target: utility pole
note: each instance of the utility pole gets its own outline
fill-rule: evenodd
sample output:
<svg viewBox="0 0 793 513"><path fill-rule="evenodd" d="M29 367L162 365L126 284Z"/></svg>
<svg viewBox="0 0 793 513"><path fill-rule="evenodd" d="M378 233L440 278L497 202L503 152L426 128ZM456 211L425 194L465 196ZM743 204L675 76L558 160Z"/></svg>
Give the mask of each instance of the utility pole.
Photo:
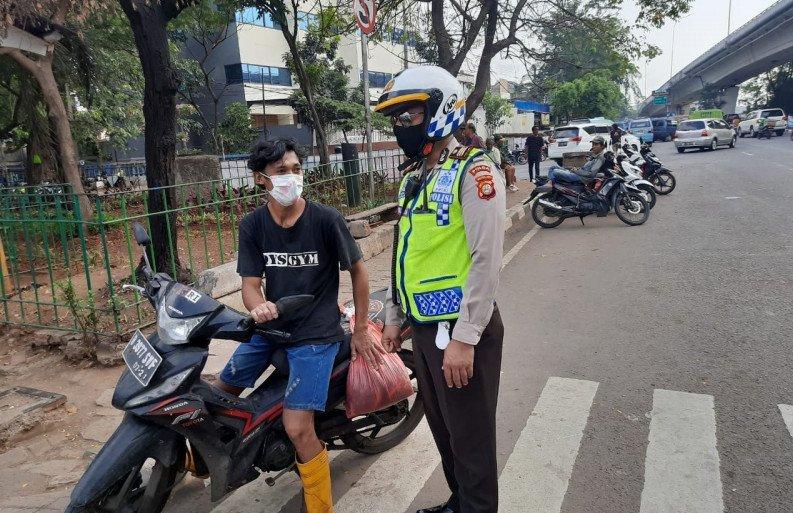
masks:
<svg viewBox="0 0 793 513"><path fill-rule="evenodd" d="M731 14L732 0L729 0L728 11L728 17L727 32L727 36L729 36L731 31Z"/></svg>
<svg viewBox="0 0 793 513"><path fill-rule="evenodd" d="M670 54L670 77L669 75L670 80L671 80L673 73L674 48L675 40L675 34L677 22L676 20L673 24L672 37L671 49Z"/></svg>
<svg viewBox="0 0 793 513"><path fill-rule="evenodd" d="M370 101L368 58L368 35L361 30L361 44L363 77L363 85L365 116L365 134L367 158L366 159L369 178L369 190L370 200L374 200L375 193L374 178L374 173L372 157L372 141Z"/></svg>

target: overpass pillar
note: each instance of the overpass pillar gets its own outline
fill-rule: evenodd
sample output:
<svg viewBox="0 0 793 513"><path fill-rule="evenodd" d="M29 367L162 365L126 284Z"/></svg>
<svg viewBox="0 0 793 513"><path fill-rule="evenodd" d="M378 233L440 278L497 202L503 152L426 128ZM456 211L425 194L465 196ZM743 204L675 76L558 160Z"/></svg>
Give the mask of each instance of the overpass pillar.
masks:
<svg viewBox="0 0 793 513"><path fill-rule="evenodd" d="M721 99L724 103L722 109L725 114L735 113L737 108L737 103L739 90L739 86L733 86L725 89L721 96Z"/></svg>

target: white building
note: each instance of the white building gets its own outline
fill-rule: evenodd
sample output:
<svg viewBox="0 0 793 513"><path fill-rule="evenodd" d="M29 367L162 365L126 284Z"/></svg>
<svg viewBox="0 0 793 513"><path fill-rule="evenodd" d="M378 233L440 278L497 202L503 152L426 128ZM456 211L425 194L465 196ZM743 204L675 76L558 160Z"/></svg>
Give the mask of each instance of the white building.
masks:
<svg viewBox="0 0 793 513"><path fill-rule="evenodd" d="M285 64L284 55L290 51L279 26L266 14L262 17L255 8L247 8L236 13L235 19L229 26L228 36L219 47L210 54L204 67L212 70L212 79L216 93L222 91L218 112L222 113L228 104L234 102L245 102L250 108L253 126L259 128L266 127L269 136L289 135L304 143L311 143L310 132L299 121L288 100L294 90L298 88ZM370 41L368 54L371 99L376 100L387 82L405 66L405 57L415 58L410 42L400 43L403 39L401 31L396 29L390 31L384 42L376 44ZM342 37L337 55L351 66L349 88L359 87L362 77L362 63L360 37L357 33ZM299 29L303 30L316 21L316 15L308 12L298 12ZM339 143L340 134L330 134L330 143ZM211 118L211 103L204 106L205 113ZM192 58L197 56L191 47Z"/></svg>

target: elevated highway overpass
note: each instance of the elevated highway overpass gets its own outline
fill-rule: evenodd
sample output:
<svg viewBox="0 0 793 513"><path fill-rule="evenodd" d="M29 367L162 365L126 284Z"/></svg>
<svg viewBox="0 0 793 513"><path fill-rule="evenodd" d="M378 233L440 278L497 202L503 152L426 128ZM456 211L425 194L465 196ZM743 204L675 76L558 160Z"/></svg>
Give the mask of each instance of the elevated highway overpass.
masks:
<svg viewBox="0 0 793 513"><path fill-rule="evenodd" d="M738 85L745 81L786 62L793 61L793 0L779 0L689 64L657 90L668 91L668 105L655 105L652 97L645 100L638 109L642 116L664 116L667 112L679 112L683 106L699 100L703 89L708 86L723 89L722 98L725 103L722 109L727 113L735 112L738 95Z"/></svg>

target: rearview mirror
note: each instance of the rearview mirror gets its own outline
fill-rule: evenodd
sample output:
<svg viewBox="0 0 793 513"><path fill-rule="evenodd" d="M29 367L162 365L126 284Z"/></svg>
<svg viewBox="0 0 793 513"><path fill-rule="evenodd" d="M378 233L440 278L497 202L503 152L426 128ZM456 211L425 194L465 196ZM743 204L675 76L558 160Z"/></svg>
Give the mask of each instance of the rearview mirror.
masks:
<svg viewBox="0 0 793 513"><path fill-rule="evenodd" d="M144 246L148 246L151 242L150 238L144 227L140 223L136 222L133 225L133 231L134 237L138 245Z"/></svg>

